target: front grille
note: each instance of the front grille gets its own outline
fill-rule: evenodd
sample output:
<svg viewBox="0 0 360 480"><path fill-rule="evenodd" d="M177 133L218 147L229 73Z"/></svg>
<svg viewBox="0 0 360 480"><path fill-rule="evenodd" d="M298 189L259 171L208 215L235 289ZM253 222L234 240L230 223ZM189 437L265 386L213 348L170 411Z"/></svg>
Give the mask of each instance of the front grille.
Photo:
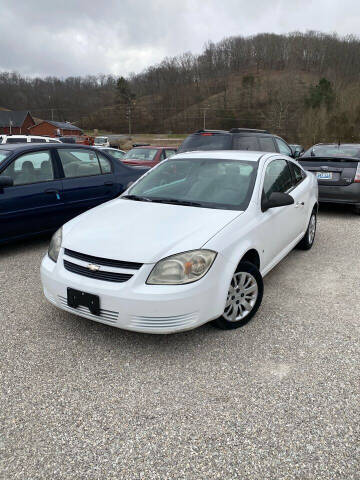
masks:
<svg viewBox="0 0 360 480"><path fill-rule="evenodd" d="M106 271L91 271L86 267L64 260L64 267L69 271L76 274L105 281L114 282L125 282L133 276L130 274L118 273Z"/></svg>
<svg viewBox="0 0 360 480"><path fill-rule="evenodd" d="M197 311L192 313L177 316L161 317L139 316L132 316L130 325L133 327L140 327L143 329L157 329L161 332L161 329L172 328L186 328L190 326L195 323L198 319L198 315Z"/></svg>
<svg viewBox="0 0 360 480"><path fill-rule="evenodd" d="M141 268L142 264L140 263L122 261L103 258L89 255L73 251L65 248L65 255L84 261L95 264L117 268L132 269L137 270Z"/></svg>

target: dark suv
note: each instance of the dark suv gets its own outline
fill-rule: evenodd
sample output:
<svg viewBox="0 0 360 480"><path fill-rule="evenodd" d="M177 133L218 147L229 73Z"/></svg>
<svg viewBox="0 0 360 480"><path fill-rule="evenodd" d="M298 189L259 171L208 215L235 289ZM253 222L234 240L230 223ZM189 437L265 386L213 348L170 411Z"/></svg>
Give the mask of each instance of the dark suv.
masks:
<svg viewBox="0 0 360 480"><path fill-rule="evenodd" d="M228 131L222 130L199 130L187 137L179 147L178 153L197 150L246 150L270 152L277 152L294 158L298 156L292 149L283 139L264 130L240 128L234 128Z"/></svg>

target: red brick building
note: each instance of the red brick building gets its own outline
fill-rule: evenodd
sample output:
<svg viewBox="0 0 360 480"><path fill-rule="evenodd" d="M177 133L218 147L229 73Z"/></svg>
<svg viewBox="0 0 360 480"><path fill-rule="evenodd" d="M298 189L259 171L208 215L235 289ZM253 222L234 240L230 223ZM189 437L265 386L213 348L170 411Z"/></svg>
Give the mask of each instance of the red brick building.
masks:
<svg viewBox="0 0 360 480"><path fill-rule="evenodd" d="M61 136L77 136L82 135L83 131L78 127L75 126L68 122L59 122L47 120L43 121L30 127L29 132L32 135L48 136L52 137Z"/></svg>
<svg viewBox="0 0 360 480"><path fill-rule="evenodd" d="M25 135L30 133L30 128L35 125L35 122L29 111L12 111L0 110L0 134L7 134L5 135L14 134L25 134Z"/></svg>

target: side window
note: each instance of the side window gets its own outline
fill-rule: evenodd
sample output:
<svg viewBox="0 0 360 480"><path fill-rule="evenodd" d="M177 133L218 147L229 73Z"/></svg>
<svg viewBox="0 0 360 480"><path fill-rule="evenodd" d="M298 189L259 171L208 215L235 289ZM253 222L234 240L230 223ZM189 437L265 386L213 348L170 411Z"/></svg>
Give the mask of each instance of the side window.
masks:
<svg viewBox="0 0 360 480"><path fill-rule="evenodd" d="M165 158L169 158L176 154L176 150L169 149L165 149Z"/></svg>
<svg viewBox="0 0 360 480"><path fill-rule="evenodd" d="M290 148L283 140L279 138L275 138L275 140L279 149L279 152L283 155L291 156L292 154L292 152Z"/></svg>
<svg viewBox="0 0 360 480"><path fill-rule="evenodd" d="M263 188L263 192L268 199L270 197L271 193L276 192L286 193L293 186L293 182L288 164L286 160L273 160L267 167L265 172Z"/></svg>
<svg viewBox="0 0 360 480"><path fill-rule="evenodd" d="M276 152L276 150L273 138L271 137L259 137L260 151L269 152Z"/></svg>
<svg viewBox="0 0 360 480"><path fill-rule="evenodd" d="M99 161L97 156L94 151L79 149L57 149L63 168L65 176L65 178L70 178L88 176L101 175L101 170Z"/></svg>
<svg viewBox="0 0 360 480"><path fill-rule="evenodd" d="M15 160L3 171L1 175L10 176L13 180L15 185L21 185L47 181L53 180L54 178L53 169L50 152L45 150L45 151L29 153L22 155Z"/></svg>
<svg viewBox="0 0 360 480"><path fill-rule="evenodd" d="M112 170L111 163L106 157L99 153L97 153L97 155L99 159L101 170L103 174L112 173Z"/></svg>
<svg viewBox="0 0 360 480"><path fill-rule="evenodd" d="M260 147L259 148L258 137L256 136L249 136L235 135L233 141L233 149L236 150L246 150L259 151Z"/></svg>
<svg viewBox="0 0 360 480"><path fill-rule="evenodd" d="M290 169L294 179L294 185L296 185L302 181L304 177L302 169L298 166L292 162L288 162L289 164Z"/></svg>

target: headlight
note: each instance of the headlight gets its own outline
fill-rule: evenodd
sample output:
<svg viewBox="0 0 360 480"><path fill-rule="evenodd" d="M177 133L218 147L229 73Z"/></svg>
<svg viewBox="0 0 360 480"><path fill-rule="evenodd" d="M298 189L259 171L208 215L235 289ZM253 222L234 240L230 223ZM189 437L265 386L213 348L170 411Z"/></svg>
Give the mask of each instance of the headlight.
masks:
<svg viewBox="0 0 360 480"><path fill-rule="evenodd" d="M146 282L147 284L158 285L171 284L175 285L191 283L196 281L203 277L208 272L216 257L217 253L210 250L194 250L171 256L161 260L155 265Z"/></svg>
<svg viewBox="0 0 360 480"><path fill-rule="evenodd" d="M56 264L57 261L61 246L62 240L62 228L58 229L52 237L49 247L48 251L48 255L52 261L53 260Z"/></svg>

